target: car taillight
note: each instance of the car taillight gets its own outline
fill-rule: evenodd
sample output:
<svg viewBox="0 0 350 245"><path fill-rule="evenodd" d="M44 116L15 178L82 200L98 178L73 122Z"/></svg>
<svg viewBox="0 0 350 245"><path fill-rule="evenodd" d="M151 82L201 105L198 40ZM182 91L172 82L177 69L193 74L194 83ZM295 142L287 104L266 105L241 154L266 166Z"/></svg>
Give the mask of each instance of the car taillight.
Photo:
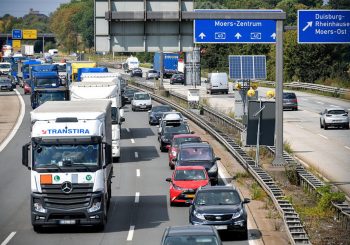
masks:
<svg viewBox="0 0 350 245"><path fill-rule="evenodd" d="M297 99L293 99L292 102L297 103Z"/></svg>

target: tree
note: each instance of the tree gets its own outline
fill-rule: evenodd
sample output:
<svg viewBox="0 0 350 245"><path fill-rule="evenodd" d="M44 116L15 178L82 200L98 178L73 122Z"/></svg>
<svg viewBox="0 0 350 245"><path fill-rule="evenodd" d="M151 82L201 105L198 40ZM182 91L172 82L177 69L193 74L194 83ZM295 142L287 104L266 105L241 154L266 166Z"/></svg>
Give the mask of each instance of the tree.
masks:
<svg viewBox="0 0 350 245"><path fill-rule="evenodd" d="M329 0L328 5L333 9L350 9L350 1L348 0Z"/></svg>

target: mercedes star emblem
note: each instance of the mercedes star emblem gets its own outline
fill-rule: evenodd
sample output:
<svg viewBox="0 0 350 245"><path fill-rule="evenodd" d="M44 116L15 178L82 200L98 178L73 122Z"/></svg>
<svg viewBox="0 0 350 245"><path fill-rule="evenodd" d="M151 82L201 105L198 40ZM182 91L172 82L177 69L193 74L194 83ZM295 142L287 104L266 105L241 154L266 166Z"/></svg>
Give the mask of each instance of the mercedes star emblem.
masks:
<svg viewBox="0 0 350 245"><path fill-rule="evenodd" d="M61 186L61 190L66 194L67 194L71 193L73 189L72 184L71 182L65 181L67 182L63 182Z"/></svg>

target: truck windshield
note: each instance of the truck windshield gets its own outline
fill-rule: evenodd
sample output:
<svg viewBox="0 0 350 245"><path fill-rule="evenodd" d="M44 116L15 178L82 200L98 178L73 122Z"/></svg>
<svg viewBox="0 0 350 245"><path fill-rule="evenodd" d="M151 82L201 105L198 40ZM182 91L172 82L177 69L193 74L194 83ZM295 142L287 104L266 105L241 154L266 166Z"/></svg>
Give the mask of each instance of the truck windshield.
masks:
<svg viewBox="0 0 350 245"><path fill-rule="evenodd" d="M66 99L65 96L65 91L60 91L56 92L37 92L37 100L39 105L40 105L47 101L64 101Z"/></svg>
<svg viewBox="0 0 350 245"><path fill-rule="evenodd" d="M99 144L66 144L62 145L46 144L39 144L33 147L33 168L40 168L51 167L52 165L56 165L61 168L80 168L86 166L87 170L88 169L99 166L99 156L100 148Z"/></svg>
<svg viewBox="0 0 350 245"><path fill-rule="evenodd" d="M59 80L56 78L38 78L34 81L36 82L36 86L52 86L54 87L59 86Z"/></svg>
<svg viewBox="0 0 350 245"><path fill-rule="evenodd" d="M29 73L29 65L23 65L22 69L23 73Z"/></svg>

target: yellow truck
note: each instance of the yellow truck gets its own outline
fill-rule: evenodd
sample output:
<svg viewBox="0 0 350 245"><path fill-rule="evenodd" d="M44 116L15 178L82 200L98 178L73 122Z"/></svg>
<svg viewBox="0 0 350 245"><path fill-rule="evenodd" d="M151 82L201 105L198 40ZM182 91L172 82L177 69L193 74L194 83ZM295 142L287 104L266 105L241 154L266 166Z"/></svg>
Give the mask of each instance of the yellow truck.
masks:
<svg viewBox="0 0 350 245"><path fill-rule="evenodd" d="M77 80L78 69L81 68L90 68L95 67L97 66L96 62L90 61L67 61L66 68L67 74L67 78L68 84L73 83L71 82L76 82Z"/></svg>

